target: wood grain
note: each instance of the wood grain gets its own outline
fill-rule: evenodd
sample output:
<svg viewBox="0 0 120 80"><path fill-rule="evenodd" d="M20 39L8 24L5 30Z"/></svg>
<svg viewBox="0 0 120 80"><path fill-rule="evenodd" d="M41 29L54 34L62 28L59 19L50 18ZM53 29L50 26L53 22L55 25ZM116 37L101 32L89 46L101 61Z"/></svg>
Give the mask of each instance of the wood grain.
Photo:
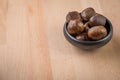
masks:
<svg viewBox="0 0 120 80"><path fill-rule="evenodd" d="M0 80L120 80L120 68L119 70L120 64L120 39L119 30L120 32L119 23L119 17L120 19L119 13L120 1L118 0L109 0L109 5L108 3L106 7L107 0L74 0L76 1L70 0L0 0ZM113 25L114 30L114 34L112 39L108 44L103 47L93 51L87 51L79 49L73 46L68 42L65 39L63 33L63 27L65 20L66 14L70 11L81 11L89 6L94 8L97 12L102 14L109 18Z"/></svg>
<svg viewBox="0 0 120 80"><path fill-rule="evenodd" d="M0 44L5 44L6 40L6 24L7 20L6 22L7 15L7 11L8 7L7 4L8 4L7 0L2 1L4 0L0 0Z"/></svg>

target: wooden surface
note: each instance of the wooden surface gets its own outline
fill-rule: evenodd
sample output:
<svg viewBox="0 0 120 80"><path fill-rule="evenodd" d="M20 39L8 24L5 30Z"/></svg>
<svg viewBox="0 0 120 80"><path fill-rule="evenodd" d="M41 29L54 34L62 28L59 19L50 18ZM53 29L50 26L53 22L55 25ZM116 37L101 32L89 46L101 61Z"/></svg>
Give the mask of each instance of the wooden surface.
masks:
<svg viewBox="0 0 120 80"><path fill-rule="evenodd" d="M120 0L0 0L0 80L120 80L120 24ZM65 21L65 17L68 12L76 10L76 11L80 11L90 6L93 7L97 12L102 14L109 18L113 25L114 30L114 34L112 40L105 46L101 48L94 51L85 51L77 48L68 43L65 39L63 33L63 26Z"/></svg>

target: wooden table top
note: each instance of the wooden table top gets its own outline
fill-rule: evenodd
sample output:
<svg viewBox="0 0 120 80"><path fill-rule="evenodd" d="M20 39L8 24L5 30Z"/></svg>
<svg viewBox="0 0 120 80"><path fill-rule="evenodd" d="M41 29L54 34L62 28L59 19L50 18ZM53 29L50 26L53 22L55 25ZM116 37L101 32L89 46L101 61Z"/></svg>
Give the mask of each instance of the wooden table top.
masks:
<svg viewBox="0 0 120 80"><path fill-rule="evenodd" d="M120 0L64 0L0 0L0 80L120 80L120 33L119 35L120 29ZM93 51L87 51L79 49L73 46L64 38L63 31L63 27L65 20L66 14L70 11L81 11L88 7L93 7L96 11L97 12L102 14L106 16L112 23L114 31L113 37L111 41L106 45L103 47Z"/></svg>

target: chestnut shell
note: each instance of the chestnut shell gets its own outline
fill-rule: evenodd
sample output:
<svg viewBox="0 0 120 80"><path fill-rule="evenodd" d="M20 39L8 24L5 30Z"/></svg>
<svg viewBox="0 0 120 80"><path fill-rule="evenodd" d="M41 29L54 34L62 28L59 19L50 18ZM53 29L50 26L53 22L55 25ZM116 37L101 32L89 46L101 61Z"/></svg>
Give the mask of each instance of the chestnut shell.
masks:
<svg viewBox="0 0 120 80"><path fill-rule="evenodd" d="M70 12L69 12L66 17L66 22L70 22L70 20L76 20L74 19L82 20L79 13L80 12L74 11Z"/></svg>
<svg viewBox="0 0 120 80"><path fill-rule="evenodd" d="M83 41L88 40L87 33L82 33L78 35L77 34L76 39L81 40L85 40Z"/></svg>
<svg viewBox="0 0 120 80"><path fill-rule="evenodd" d="M106 19L103 15L96 13L95 15L91 17L89 21L89 25L92 27L95 26L100 26L98 25L105 26L106 20Z"/></svg>
<svg viewBox="0 0 120 80"><path fill-rule="evenodd" d="M67 29L70 35L71 34L76 34L81 33L84 29L83 23L81 21L77 20L70 20L70 23L69 21Z"/></svg>
<svg viewBox="0 0 120 80"><path fill-rule="evenodd" d="M95 15L96 12L95 11L93 8L90 7L85 9L81 12L81 16L84 21L88 21L93 15Z"/></svg>
<svg viewBox="0 0 120 80"><path fill-rule="evenodd" d="M103 38L107 35L107 31L105 27L103 26L95 26L91 28L88 30L88 37L93 40L99 40Z"/></svg>

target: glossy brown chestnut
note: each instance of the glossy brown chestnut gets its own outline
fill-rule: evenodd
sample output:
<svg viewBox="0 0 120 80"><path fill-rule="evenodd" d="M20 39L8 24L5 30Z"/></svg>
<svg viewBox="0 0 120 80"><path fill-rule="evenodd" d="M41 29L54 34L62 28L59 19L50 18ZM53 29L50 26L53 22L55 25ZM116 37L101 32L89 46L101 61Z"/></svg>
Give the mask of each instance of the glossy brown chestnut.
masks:
<svg viewBox="0 0 120 80"><path fill-rule="evenodd" d="M92 27L95 26L100 26L98 25L105 26L106 20L106 19L103 15L96 13L95 15L91 17L89 21L89 25Z"/></svg>
<svg viewBox="0 0 120 80"><path fill-rule="evenodd" d="M107 35L107 31L105 27L103 26L95 26L91 28L90 28L88 32L88 37L93 40L99 40L103 38Z"/></svg>
<svg viewBox="0 0 120 80"><path fill-rule="evenodd" d="M89 25L88 21L87 23L84 24L85 29L84 29L86 33L87 33L90 28Z"/></svg>
<svg viewBox="0 0 120 80"><path fill-rule="evenodd" d="M75 11L71 11L73 12L69 12L66 17L66 22L70 22L70 20L75 20L76 19L81 20L81 18L79 12Z"/></svg>
<svg viewBox="0 0 120 80"><path fill-rule="evenodd" d="M87 33L82 33L78 35L77 34L76 39L81 40L87 40L88 38L87 37Z"/></svg>
<svg viewBox="0 0 120 80"><path fill-rule="evenodd" d="M70 20L70 22L68 24L67 29L69 34L75 34L80 33L84 30L84 26L82 22L78 20Z"/></svg>
<svg viewBox="0 0 120 80"><path fill-rule="evenodd" d="M81 12L81 16L84 21L88 21L93 15L95 15L96 12L95 11L93 8L90 7L85 9Z"/></svg>

